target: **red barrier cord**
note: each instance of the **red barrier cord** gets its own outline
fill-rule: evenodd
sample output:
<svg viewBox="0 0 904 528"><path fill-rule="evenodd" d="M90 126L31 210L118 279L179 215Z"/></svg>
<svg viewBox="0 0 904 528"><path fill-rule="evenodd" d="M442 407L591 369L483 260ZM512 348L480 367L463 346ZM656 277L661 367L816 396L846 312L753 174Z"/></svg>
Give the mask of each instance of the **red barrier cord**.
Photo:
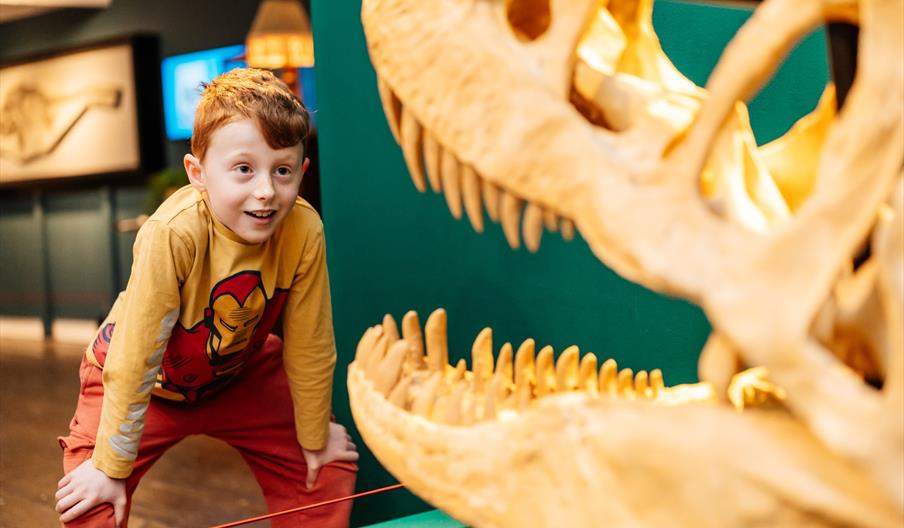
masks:
<svg viewBox="0 0 904 528"><path fill-rule="evenodd" d="M276 517L290 514L327 505L345 501L404 487L402 483L393 485L360 493L316 503L278 512L218 525L210 528L231 528L260 521Z"/></svg>

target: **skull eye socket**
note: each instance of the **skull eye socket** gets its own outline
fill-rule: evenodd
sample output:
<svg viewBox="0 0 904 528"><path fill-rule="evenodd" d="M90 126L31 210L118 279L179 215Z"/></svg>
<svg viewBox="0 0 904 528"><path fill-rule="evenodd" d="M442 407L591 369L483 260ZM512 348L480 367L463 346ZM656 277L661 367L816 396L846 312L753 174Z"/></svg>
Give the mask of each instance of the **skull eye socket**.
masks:
<svg viewBox="0 0 904 528"><path fill-rule="evenodd" d="M540 37L548 30L551 22L550 0L506 0L506 9L507 19L515 35L522 41L533 41Z"/></svg>

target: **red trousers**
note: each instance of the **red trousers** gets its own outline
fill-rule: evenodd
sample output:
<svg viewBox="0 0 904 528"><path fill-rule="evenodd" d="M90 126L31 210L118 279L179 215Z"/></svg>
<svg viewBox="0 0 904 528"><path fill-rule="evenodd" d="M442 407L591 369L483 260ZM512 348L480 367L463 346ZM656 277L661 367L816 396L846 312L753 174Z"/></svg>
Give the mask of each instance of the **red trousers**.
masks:
<svg viewBox="0 0 904 528"><path fill-rule="evenodd" d="M127 515L133 493L142 477L167 449L189 435L202 434L222 440L237 449L251 469L260 486L270 511L274 512L349 495L354 492L357 464L348 462L334 462L321 468L315 486L309 491L306 486L307 467L296 437L292 402L281 358L282 344L278 338L271 335L261 351L246 366L243 375L220 393L193 404L172 402L152 397L146 414L144 430L132 474L126 479ZM76 412L70 424L70 436L58 438L63 450L64 471L68 474L92 455L99 423L103 395L102 370L83 360L80 370L81 388ZM272 519L273 527L346 527L349 523L351 500ZM65 526L114 527L113 506L105 502Z"/></svg>

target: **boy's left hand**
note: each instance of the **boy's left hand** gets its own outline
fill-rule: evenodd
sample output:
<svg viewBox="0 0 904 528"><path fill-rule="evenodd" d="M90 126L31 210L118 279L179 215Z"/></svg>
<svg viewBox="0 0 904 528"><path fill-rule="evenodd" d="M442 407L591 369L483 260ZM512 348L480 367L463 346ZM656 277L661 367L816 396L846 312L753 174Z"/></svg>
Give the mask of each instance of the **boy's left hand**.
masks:
<svg viewBox="0 0 904 528"><path fill-rule="evenodd" d="M345 427L332 421L329 425L329 435L326 447L320 450L313 451L302 448L303 454L308 468L306 485L309 490L313 487L320 469L325 465L335 461L346 461L353 462L358 460L359 456L356 450L356 446L347 432Z"/></svg>

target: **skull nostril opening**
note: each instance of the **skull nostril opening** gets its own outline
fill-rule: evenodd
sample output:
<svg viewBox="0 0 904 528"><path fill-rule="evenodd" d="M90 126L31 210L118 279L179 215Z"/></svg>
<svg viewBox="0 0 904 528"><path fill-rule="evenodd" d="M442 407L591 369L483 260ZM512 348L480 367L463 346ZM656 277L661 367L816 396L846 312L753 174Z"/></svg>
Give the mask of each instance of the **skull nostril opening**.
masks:
<svg viewBox="0 0 904 528"><path fill-rule="evenodd" d="M506 11L507 19L515 35L522 41L534 41L543 35L549 28L551 24L550 0L506 0Z"/></svg>

